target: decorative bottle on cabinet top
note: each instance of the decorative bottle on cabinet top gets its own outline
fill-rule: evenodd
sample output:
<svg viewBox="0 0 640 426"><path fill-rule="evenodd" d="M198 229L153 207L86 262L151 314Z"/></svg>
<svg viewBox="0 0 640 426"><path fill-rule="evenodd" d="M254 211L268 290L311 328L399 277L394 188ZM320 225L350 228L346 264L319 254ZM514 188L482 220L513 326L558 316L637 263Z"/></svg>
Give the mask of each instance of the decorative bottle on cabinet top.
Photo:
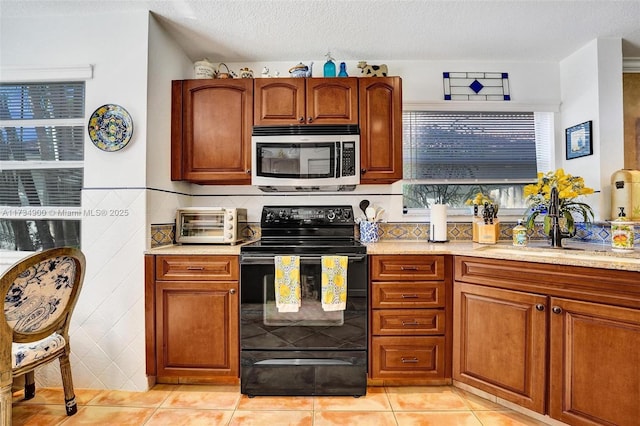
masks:
<svg viewBox="0 0 640 426"><path fill-rule="evenodd" d="M327 58L327 62L325 62L324 67L324 77L336 77L336 67L330 52L329 52L325 55Z"/></svg>
<svg viewBox="0 0 640 426"><path fill-rule="evenodd" d="M345 62L341 62L340 65L340 70L338 74L338 77L348 77L348 75L346 69L346 64Z"/></svg>

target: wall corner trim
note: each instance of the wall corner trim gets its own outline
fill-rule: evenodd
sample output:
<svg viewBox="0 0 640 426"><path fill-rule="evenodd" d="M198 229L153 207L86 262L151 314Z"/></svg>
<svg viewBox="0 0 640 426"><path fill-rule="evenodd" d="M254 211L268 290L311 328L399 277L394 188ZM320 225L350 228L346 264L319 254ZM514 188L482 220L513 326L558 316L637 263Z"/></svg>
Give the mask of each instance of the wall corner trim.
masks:
<svg viewBox="0 0 640 426"><path fill-rule="evenodd" d="M623 61L623 72L632 73L640 73L640 57L636 58L624 58Z"/></svg>

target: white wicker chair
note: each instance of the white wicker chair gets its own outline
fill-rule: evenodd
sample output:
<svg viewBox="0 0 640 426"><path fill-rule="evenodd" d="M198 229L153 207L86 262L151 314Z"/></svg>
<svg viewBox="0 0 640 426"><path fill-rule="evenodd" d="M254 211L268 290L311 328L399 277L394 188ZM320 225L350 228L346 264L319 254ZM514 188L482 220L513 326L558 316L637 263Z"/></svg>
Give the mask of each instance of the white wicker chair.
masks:
<svg viewBox="0 0 640 426"><path fill-rule="evenodd" d="M2 426L11 425L12 409L12 382L14 377L25 375L25 400L35 397L34 369L43 364L59 358L67 415L74 415L77 410L69 360L70 350L68 332L71 316L83 283L86 262L83 254L79 249L65 247L52 249L36 253L18 262L8 269L0 278L0 293L4 300L4 309L0 311L0 421Z"/></svg>

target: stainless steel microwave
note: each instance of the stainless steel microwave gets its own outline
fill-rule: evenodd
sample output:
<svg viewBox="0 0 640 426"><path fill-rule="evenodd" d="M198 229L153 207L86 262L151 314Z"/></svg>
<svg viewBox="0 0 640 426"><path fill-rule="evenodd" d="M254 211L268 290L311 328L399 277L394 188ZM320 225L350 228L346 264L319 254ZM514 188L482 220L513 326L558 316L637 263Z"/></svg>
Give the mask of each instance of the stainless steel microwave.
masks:
<svg viewBox="0 0 640 426"><path fill-rule="evenodd" d="M202 207L195 207L191 208L182 208L177 210L176 217L176 225L175 238L177 243L200 244L235 244L243 240L242 236L242 232L247 220L247 210L242 208Z"/></svg>
<svg viewBox="0 0 640 426"><path fill-rule="evenodd" d="M252 184L265 191L353 190L360 181L360 142L358 126L353 125L341 126L307 125L278 127L272 126L254 126L252 138Z"/></svg>

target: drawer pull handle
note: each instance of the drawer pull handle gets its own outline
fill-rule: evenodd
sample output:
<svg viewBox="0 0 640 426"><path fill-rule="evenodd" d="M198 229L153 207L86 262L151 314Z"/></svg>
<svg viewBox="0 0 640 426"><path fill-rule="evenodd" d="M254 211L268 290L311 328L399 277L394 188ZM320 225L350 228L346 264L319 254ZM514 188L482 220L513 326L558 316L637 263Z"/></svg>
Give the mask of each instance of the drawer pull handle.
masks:
<svg viewBox="0 0 640 426"><path fill-rule="evenodd" d="M399 268L403 271L417 271L419 268L416 266L402 266Z"/></svg>
<svg viewBox="0 0 640 426"><path fill-rule="evenodd" d="M201 271L205 269L203 266L189 266L188 265L187 270Z"/></svg>
<svg viewBox="0 0 640 426"><path fill-rule="evenodd" d="M416 299L420 297L416 294L402 294L402 298L405 299Z"/></svg>
<svg viewBox="0 0 640 426"><path fill-rule="evenodd" d="M417 326L421 325L415 320L411 320L413 321L402 321L402 326Z"/></svg>
<svg viewBox="0 0 640 426"><path fill-rule="evenodd" d="M417 363L419 362L418 358L414 357L409 358L401 357L401 362L404 363Z"/></svg>

